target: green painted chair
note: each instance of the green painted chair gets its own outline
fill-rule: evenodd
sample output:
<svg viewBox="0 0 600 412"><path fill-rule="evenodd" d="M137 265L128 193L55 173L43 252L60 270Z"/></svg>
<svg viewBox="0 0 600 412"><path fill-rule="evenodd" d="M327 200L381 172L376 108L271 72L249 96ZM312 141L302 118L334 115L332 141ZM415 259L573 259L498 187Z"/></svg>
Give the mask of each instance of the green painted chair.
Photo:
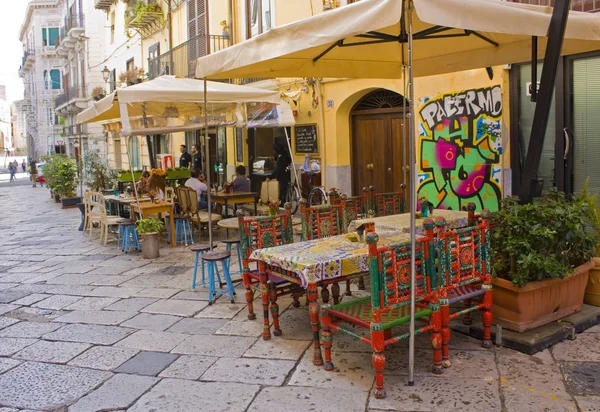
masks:
<svg viewBox="0 0 600 412"><path fill-rule="evenodd" d="M376 376L376 387L375 396L380 399L385 397L383 373L385 362L384 348L410 336L408 332L392 337L392 328L410 323L410 272L411 250L410 242L378 247L378 236L372 232L367 235L370 258L371 296L336 305L322 305L321 322L322 326L321 339L325 354L325 370L333 370L331 351L333 341L332 330L345 333L370 345L373 351L372 360ZM435 281L435 273L433 255L433 221L428 219L425 223L426 235L418 239L414 250L416 261L416 303L415 318L426 323L415 331L418 335L430 331L434 358L432 369L434 373L442 373L441 356L441 318ZM366 336L362 336L356 331L355 327L363 327L371 332Z"/></svg>
<svg viewBox="0 0 600 412"><path fill-rule="evenodd" d="M399 192L377 193L373 194L374 208L377 217L386 216L405 213L406 209L406 185L402 184Z"/></svg>

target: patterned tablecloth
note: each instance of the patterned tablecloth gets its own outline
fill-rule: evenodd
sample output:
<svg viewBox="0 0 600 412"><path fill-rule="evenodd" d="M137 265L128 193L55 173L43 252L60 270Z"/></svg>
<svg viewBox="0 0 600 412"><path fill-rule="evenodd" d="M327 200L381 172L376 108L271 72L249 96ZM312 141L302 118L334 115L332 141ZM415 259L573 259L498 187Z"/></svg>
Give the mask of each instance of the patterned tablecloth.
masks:
<svg viewBox="0 0 600 412"><path fill-rule="evenodd" d="M373 222L377 233L381 235L384 232L392 231L393 232L399 231L407 233L410 231L410 213L402 213L404 214L393 215L369 219L360 219L352 221L348 228L348 233L356 232L356 228L366 222ZM441 209L435 209L432 214L428 218L434 219L438 217L444 217L448 222L452 228L466 227L468 223L468 212L462 211L447 210ZM425 219L421 218L416 220L416 232L419 236L424 234L423 224Z"/></svg>
<svg viewBox="0 0 600 412"><path fill-rule="evenodd" d="M315 283L324 280L365 272L369 270L368 262L369 254L366 242L353 242L344 235L290 244L276 247L260 249L253 252L250 258L254 260L259 260L267 263L298 274L302 280L303 288L310 283ZM380 235L379 245L392 244L409 241L411 235L399 232L393 233L387 232Z"/></svg>

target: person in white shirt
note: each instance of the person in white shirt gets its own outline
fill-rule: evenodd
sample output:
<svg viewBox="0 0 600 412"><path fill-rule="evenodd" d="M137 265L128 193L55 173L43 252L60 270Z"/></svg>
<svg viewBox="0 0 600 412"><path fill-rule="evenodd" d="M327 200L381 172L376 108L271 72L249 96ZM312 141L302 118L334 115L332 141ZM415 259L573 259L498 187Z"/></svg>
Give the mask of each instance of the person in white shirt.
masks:
<svg viewBox="0 0 600 412"><path fill-rule="evenodd" d="M199 208L202 209L208 208L208 203L202 197L202 193L206 193L208 191L208 187L205 183L201 182L198 178L200 176L200 172L194 168L191 172L191 177L185 182L185 186L194 189L197 193L198 198Z"/></svg>

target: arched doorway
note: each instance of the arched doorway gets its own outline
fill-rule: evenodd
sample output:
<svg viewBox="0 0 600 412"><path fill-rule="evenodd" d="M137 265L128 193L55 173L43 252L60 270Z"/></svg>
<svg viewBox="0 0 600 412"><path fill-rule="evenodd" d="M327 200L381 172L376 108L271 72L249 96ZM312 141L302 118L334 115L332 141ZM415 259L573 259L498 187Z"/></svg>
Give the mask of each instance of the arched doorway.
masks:
<svg viewBox="0 0 600 412"><path fill-rule="evenodd" d="M364 96L353 108L351 112L352 136L352 189L354 195L362 194L362 188L374 185L376 192L387 192L398 191L402 183L409 184L404 179L404 169L409 164L406 160L408 156L404 149L408 145L403 142L403 129L406 123L403 112L404 104L408 113L408 103L402 95L386 89L377 89ZM407 129L405 137L409 138Z"/></svg>

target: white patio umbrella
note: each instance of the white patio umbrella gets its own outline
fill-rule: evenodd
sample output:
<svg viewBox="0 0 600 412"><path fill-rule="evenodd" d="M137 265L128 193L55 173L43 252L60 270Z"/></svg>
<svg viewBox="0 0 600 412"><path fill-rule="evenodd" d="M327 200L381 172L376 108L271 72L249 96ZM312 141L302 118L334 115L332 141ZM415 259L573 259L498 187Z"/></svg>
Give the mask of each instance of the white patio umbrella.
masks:
<svg viewBox="0 0 600 412"><path fill-rule="evenodd" d="M287 77L404 78L404 62L408 61L408 72L410 111L409 144L411 174L411 244L415 245L416 177L416 159L413 78L457 71L525 61L531 58L532 37L547 37L553 8L512 3L495 0L389 0L362 0L356 3L315 16L272 29L261 35L213 54L197 59L196 77L205 79L222 78ZM561 54L575 54L600 48L600 15L570 11ZM415 260L414 253L411 259L411 331L409 357L409 384L414 381L414 296ZM538 47L539 57L543 56L546 46L546 39L540 39ZM408 54L405 54L404 44L408 44ZM413 48L413 40L419 44Z"/></svg>

